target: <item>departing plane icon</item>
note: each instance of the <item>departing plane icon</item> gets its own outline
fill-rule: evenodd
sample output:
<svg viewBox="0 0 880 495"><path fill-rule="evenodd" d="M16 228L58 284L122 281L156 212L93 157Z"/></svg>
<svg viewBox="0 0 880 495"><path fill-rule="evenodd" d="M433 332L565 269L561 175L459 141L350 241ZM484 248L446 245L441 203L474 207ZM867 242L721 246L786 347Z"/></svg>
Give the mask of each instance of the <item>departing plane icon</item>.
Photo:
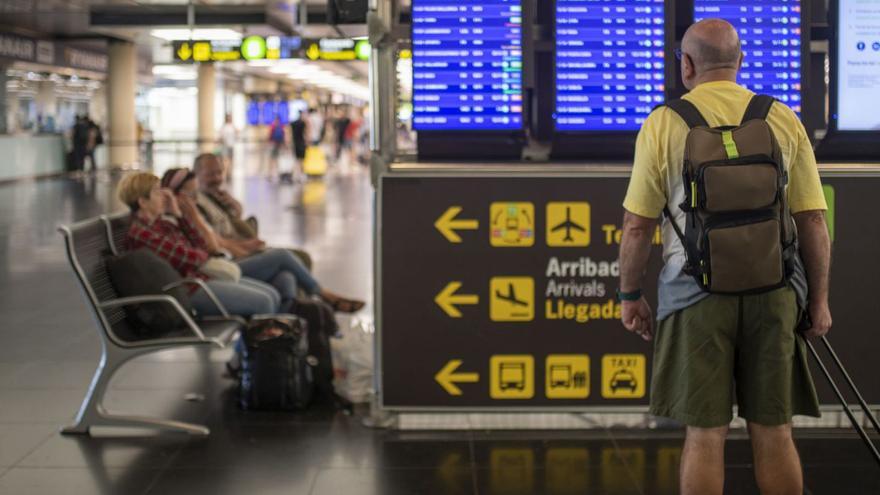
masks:
<svg viewBox="0 0 880 495"><path fill-rule="evenodd" d="M514 305L519 306L523 306L528 307L529 305L528 301L521 300L517 298L515 289L512 283L508 285L509 289L508 295L502 294L500 290L496 290L496 296L498 299L507 301Z"/></svg>
<svg viewBox="0 0 880 495"><path fill-rule="evenodd" d="M565 235L564 242L570 242L575 241L570 232L573 230L580 232L585 232L585 228L571 220L571 207L566 207L566 220L558 225L552 228L550 232L557 232L565 229Z"/></svg>

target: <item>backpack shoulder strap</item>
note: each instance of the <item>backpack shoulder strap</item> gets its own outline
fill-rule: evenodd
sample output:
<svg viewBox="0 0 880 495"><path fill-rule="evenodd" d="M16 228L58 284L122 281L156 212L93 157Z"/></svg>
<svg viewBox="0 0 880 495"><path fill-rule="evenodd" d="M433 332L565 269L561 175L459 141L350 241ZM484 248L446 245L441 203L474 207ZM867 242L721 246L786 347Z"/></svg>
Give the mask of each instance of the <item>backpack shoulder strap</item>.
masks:
<svg viewBox="0 0 880 495"><path fill-rule="evenodd" d="M666 102L664 105L672 110L682 118L688 126L688 127L692 129L696 127L710 127L705 119L694 104L684 99L677 99Z"/></svg>
<svg viewBox="0 0 880 495"><path fill-rule="evenodd" d="M742 124L755 119L766 120L766 119L773 104L776 100L772 96L764 95L755 95L751 99L742 119L741 124Z"/></svg>

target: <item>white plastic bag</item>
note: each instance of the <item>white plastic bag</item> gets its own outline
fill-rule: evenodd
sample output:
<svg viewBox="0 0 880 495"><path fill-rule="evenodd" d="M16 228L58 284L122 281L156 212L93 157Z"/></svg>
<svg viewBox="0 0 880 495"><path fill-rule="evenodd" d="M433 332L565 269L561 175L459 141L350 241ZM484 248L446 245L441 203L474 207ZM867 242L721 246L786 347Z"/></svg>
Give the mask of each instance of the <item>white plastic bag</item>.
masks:
<svg viewBox="0 0 880 495"><path fill-rule="evenodd" d="M334 367L334 386L336 393L354 403L361 403L369 401L373 385L373 357L374 325L372 319L362 316L353 316L347 321L341 314L338 318L340 329L340 337L331 339L331 350Z"/></svg>

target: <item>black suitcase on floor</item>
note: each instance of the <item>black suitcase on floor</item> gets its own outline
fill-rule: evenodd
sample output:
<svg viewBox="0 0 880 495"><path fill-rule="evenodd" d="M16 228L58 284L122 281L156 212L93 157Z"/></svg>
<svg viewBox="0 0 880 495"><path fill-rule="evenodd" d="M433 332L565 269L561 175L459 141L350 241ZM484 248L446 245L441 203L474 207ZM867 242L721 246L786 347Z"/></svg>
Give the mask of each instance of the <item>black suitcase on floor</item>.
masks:
<svg viewBox="0 0 880 495"><path fill-rule="evenodd" d="M294 315L274 315L253 318L244 333L241 349L241 369L239 383L240 406L246 410L269 410L294 411L306 409L311 402L314 394L315 380L313 367L314 359L309 356L309 342L306 322Z"/></svg>

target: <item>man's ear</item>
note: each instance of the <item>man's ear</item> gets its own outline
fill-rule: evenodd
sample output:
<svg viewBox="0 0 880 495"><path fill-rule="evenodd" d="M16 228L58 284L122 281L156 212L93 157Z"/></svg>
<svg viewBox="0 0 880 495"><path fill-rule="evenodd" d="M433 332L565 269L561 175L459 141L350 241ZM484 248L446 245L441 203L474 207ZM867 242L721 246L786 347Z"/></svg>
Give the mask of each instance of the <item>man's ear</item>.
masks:
<svg viewBox="0 0 880 495"><path fill-rule="evenodd" d="M744 54L742 51L739 58L737 70L739 70L743 67L742 66L744 59Z"/></svg>
<svg viewBox="0 0 880 495"><path fill-rule="evenodd" d="M694 66L693 59L687 54L683 54L682 58L682 62L684 71L684 77L688 79L695 77L696 73L695 64Z"/></svg>

